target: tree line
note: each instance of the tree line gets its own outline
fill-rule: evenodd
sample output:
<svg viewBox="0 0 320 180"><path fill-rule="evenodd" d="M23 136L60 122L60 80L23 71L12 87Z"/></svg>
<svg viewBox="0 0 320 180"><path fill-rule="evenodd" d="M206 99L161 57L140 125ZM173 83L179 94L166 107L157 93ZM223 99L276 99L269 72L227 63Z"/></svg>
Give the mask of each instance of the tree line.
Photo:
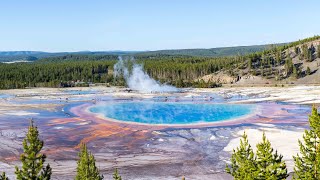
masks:
<svg viewBox="0 0 320 180"><path fill-rule="evenodd" d="M99 55L67 55L69 56L47 58L31 63L16 63L8 64L0 63L0 85L0 89L26 88L29 87L62 87L83 86L87 86L91 83L106 83L110 85L126 85L117 83L113 76L113 65L118 61L116 56L107 57ZM240 59L230 58L232 57L218 58L197 57L183 56L174 56L161 55L157 56L137 56L136 63L143 64L146 72L155 79L163 83L166 83L180 87L199 87L197 86L209 87L216 86L214 82L201 82L196 79L205 75L219 71L224 68L231 68L234 63Z"/></svg>
<svg viewBox="0 0 320 180"><path fill-rule="evenodd" d="M90 83L111 82L113 76L108 74L108 70L113 63L109 61L64 61L62 62L46 62L28 63L0 64L0 89L26 88L27 87L67 87L79 85L80 86L86 86Z"/></svg>

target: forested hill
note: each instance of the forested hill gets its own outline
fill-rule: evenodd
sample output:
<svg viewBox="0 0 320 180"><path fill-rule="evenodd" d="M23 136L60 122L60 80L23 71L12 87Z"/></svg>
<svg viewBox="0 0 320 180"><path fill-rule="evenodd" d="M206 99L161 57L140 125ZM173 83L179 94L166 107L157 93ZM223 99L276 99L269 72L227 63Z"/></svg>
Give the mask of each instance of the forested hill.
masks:
<svg viewBox="0 0 320 180"><path fill-rule="evenodd" d="M146 52L138 53L138 55L153 55L157 54L168 55L184 55L191 56L212 57L220 57L227 56L244 55L261 51L271 49L277 46L282 46L286 44L284 43L280 44L276 44L260 45L244 46L224 47L205 49L180 49L166 50L150 51Z"/></svg>

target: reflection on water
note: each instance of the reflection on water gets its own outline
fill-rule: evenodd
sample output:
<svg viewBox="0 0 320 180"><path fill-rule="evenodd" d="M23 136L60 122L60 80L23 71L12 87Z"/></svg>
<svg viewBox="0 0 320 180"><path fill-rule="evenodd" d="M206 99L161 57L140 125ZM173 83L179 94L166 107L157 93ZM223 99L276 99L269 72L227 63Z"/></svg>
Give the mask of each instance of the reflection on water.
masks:
<svg viewBox="0 0 320 180"><path fill-rule="evenodd" d="M126 102L124 103L116 103L99 105L91 107L90 111L94 113L100 113L107 117L114 119L132 122L144 123L153 124L182 124L203 123L220 121L240 117L246 115L250 113L254 110L255 105L236 104L210 104L188 103L175 103L153 102Z"/></svg>

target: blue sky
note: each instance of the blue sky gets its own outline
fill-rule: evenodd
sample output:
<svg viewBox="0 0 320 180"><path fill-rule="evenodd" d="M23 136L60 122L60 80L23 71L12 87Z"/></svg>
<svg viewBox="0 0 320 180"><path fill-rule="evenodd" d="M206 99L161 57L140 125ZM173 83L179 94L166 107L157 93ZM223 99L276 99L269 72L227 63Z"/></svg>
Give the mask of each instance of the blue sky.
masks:
<svg viewBox="0 0 320 180"><path fill-rule="evenodd" d="M24 50L45 51L55 52L60 51L80 51L89 50L93 51L116 50L148 50L194 48L208 48L230 46L262 44L294 41L306 37L320 34L320 24L318 20L320 16L320 1L316 0L240 0L158 0L54 0L50 1L38 0L5 0L0 2L0 51Z"/></svg>

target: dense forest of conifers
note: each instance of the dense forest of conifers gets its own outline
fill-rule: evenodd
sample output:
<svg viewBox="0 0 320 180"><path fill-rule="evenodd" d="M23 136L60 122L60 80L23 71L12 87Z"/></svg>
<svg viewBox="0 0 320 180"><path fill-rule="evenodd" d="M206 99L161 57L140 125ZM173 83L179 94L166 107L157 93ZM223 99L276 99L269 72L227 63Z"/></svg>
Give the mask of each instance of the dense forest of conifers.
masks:
<svg viewBox="0 0 320 180"><path fill-rule="evenodd" d="M151 59L147 59L141 60L147 73L154 78L161 82L165 82L174 85L178 87L198 86L200 82L199 83L196 79L205 75L213 73L219 71L223 69L230 69L233 65L238 63L242 59L231 57L215 58L193 57L185 57L176 57L162 58L158 60ZM214 82L210 82L204 85L210 86L214 86Z"/></svg>
<svg viewBox="0 0 320 180"><path fill-rule="evenodd" d="M90 83L107 83L115 85L112 72L113 66L117 61L117 56L80 55L68 55L68 56L45 58L32 63L24 63L0 64L0 87L2 89L22 88L31 87L58 87L81 86L86 86ZM145 71L159 81L164 82L182 87L187 86L197 85L198 82L194 82L194 79L220 70L231 66L240 59L230 57L220 58L193 57L187 56L178 56L157 55L153 56L136 56L136 62L144 64Z"/></svg>
<svg viewBox="0 0 320 180"><path fill-rule="evenodd" d="M79 83L79 85L87 84L89 82L102 82L111 81L107 73L110 66L112 62L106 61L83 61L79 62L73 61L68 62L59 62L37 63L26 63L4 64L0 64L0 79L1 77L0 86L1 89L21 88L30 87L65 87L72 86L76 85L76 81L80 82L84 82L83 84Z"/></svg>
<svg viewBox="0 0 320 180"><path fill-rule="evenodd" d="M285 52L289 48L295 47L296 55L299 55L301 59L306 59L311 61L318 54L320 57L320 53L315 51L314 47L301 46L301 44L319 39L319 35L302 40L281 46L275 46L263 51L244 55L220 57L200 57L181 55L151 54L138 54L134 56L137 63L143 64L146 71L150 76L161 82L165 82L180 87L213 87L217 86L216 82L206 82L197 80L202 76L222 71L234 77L243 75L243 69L250 69L246 73L263 76L271 76L278 80L288 77L292 75L298 77L303 74L298 67L294 66L291 57ZM117 61L118 57L115 55L71 55L43 58L31 63L14 63L10 64L0 63L0 89L24 88L29 87L56 87L87 86L91 83L107 83L111 85L123 85L116 82L113 78L113 66ZM284 73L275 67L284 66Z"/></svg>

